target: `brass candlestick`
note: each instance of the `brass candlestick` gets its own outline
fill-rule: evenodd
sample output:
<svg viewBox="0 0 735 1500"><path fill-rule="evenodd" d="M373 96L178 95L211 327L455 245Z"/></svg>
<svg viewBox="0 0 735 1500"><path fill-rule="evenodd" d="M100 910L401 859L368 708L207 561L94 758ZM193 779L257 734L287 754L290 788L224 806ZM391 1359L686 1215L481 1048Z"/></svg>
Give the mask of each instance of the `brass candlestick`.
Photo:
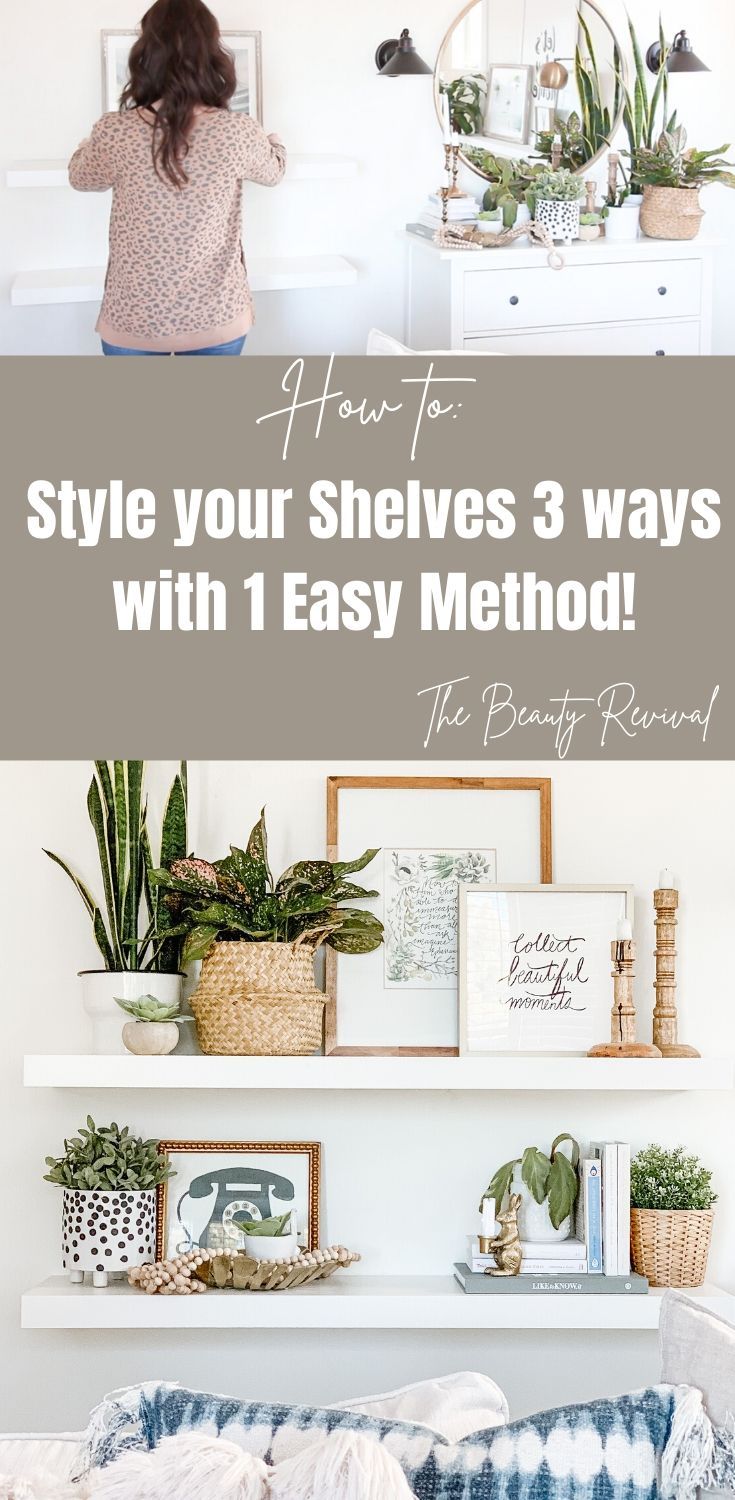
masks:
<svg viewBox="0 0 735 1500"><path fill-rule="evenodd" d="M678 1042L678 1018L676 1004L676 939L678 892L675 888L659 888L654 891L656 946L654 951L656 970L654 985L656 1000L653 1016L653 1041L664 1057L697 1057L701 1055L696 1049Z"/></svg>
<svg viewBox="0 0 735 1500"><path fill-rule="evenodd" d="M611 1039L609 1043L597 1045L588 1052L588 1057L623 1058L660 1058L662 1054L657 1046L650 1046L636 1041L636 1013L633 995L636 946L632 939L616 939L611 944L612 972L614 995L611 1017Z"/></svg>

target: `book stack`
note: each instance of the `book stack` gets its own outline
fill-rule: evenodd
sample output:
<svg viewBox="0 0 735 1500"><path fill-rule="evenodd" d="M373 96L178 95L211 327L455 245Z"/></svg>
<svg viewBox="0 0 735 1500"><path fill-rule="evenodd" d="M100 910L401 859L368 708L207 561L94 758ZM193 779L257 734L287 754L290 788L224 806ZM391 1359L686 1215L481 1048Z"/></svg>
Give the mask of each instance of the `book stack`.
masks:
<svg viewBox="0 0 735 1500"><path fill-rule="evenodd" d="M576 1235L565 1240L546 1243L521 1241L522 1257L520 1274L514 1277L491 1277L485 1272L495 1265L494 1255L482 1255L477 1237L469 1240L467 1262L454 1265L455 1277L466 1293L516 1292L531 1293L645 1294L648 1290L648 1280L631 1272L630 1251L630 1146L620 1142L591 1142L579 1163L580 1187L577 1208Z"/></svg>
<svg viewBox="0 0 735 1500"><path fill-rule="evenodd" d="M454 223L471 223L477 220L479 211L477 201L469 194L447 198L447 222ZM437 192L431 194L419 216L419 221L435 226L443 220L443 208L441 195Z"/></svg>

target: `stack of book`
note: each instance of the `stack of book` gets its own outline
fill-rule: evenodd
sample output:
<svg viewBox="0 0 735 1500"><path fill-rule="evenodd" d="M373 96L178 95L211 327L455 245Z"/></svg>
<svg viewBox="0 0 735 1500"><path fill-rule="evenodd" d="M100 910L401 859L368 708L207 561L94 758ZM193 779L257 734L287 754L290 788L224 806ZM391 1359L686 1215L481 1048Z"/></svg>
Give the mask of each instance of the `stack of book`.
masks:
<svg viewBox="0 0 735 1500"><path fill-rule="evenodd" d="M471 223L477 220L479 211L477 201L469 194L447 198L447 222L456 223ZM431 194L419 216L419 222L434 226L442 222L443 216L442 196L437 192Z"/></svg>
<svg viewBox="0 0 735 1500"><path fill-rule="evenodd" d="M489 1276L485 1272L496 1264L494 1256L481 1254L478 1237L470 1239L467 1262L455 1265L455 1278L467 1293L513 1292L520 1293L647 1293L648 1280L631 1272L630 1253L630 1146L619 1142L592 1142L583 1154L579 1164L580 1188L574 1237L554 1242L521 1242L522 1260L519 1276Z"/></svg>

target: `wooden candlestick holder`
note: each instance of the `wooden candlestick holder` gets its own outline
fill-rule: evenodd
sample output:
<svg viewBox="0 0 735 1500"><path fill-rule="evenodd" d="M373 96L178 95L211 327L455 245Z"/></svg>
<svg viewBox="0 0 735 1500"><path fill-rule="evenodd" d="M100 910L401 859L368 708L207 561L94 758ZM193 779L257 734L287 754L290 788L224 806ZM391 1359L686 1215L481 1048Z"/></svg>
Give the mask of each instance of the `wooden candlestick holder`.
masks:
<svg viewBox="0 0 735 1500"><path fill-rule="evenodd" d="M701 1055L696 1049L678 1042L678 1017L676 1005L676 936L678 900L678 891L673 888L659 888L654 891L656 946L654 952L656 968L654 987L656 994L656 1002L653 1014L653 1041L664 1057L697 1057Z"/></svg>
<svg viewBox="0 0 735 1500"><path fill-rule="evenodd" d="M612 972L614 995L611 1017L611 1039L609 1043L597 1045L588 1052L588 1057L621 1058L660 1058L662 1054L657 1046L640 1043L636 1040L636 1014L633 996L636 945L632 939L614 940L611 944Z"/></svg>

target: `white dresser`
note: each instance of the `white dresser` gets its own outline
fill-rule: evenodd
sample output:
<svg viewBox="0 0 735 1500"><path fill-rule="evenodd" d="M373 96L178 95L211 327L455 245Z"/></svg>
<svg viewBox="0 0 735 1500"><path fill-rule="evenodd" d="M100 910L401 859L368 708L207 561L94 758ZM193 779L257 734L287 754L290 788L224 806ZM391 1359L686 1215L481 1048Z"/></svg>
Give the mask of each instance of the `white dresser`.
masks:
<svg viewBox="0 0 735 1500"><path fill-rule="evenodd" d="M560 271L549 267L546 251L523 240L503 249L474 251L438 249L430 239L408 230L407 344L416 349L451 349L524 355L708 355L711 351L712 270L715 242L700 239L688 242L641 240L627 244L606 243L604 239L560 248L566 264Z"/></svg>

